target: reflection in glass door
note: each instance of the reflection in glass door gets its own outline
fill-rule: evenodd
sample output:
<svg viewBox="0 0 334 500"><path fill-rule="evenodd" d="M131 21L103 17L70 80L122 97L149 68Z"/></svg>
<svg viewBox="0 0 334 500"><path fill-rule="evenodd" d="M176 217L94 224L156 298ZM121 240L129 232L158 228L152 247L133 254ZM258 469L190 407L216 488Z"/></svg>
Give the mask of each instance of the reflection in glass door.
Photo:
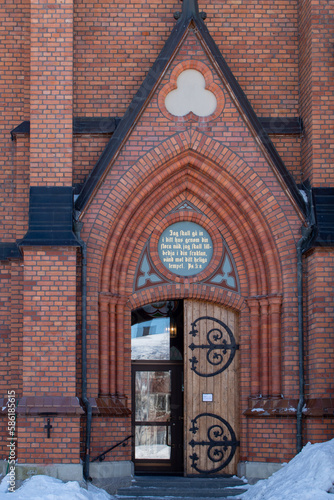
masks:
<svg viewBox="0 0 334 500"><path fill-rule="evenodd" d="M147 305L132 311L131 333L132 383L132 421L134 441L133 446L133 457L136 471L182 472L183 468L183 301L166 301Z"/></svg>
<svg viewBox="0 0 334 500"><path fill-rule="evenodd" d="M171 370L166 371L136 371L135 376L135 459L170 459L171 455L170 430L170 409L171 387Z"/></svg>
<svg viewBox="0 0 334 500"><path fill-rule="evenodd" d="M182 472L183 468L183 410L182 375L183 369L182 362L167 362L153 363L133 362L132 367L133 407L133 433L134 437L133 456L136 471Z"/></svg>

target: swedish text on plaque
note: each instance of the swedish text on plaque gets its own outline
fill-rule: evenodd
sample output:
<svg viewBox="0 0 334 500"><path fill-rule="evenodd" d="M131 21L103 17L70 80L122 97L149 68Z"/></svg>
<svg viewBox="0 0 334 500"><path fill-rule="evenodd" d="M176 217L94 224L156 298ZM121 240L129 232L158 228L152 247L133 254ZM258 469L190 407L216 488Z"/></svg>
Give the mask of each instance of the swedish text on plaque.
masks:
<svg viewBox="0 0 334 500"><path fill-rule="evenodd" d="M159 239L158 246L158 251L160 259L165 267L173 273L183 276L192 276L198 274L207 267L211 260L213 252L213 247L212 240L208 232L198 224L187 221L183 221L171 225L163 231Z"/></svg>

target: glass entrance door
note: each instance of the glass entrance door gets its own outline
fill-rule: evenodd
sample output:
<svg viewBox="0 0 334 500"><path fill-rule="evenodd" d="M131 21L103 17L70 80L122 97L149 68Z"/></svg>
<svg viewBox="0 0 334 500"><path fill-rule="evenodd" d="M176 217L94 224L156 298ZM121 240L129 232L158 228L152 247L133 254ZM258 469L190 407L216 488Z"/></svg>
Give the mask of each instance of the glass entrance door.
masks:
<svg viewBox="0 0 334 500"><path fill-rule="evenodd" d="M136 471L182 472L183 468L183 301L166 301L147 305L132 311L131 343L132 361L132 397L133 459Z"/></svg>
<svg viewBox="0 0 334 500"><path fill-rule="evenodd" d="M182 380L183 364L177 361L171 362L160 361L159 363L145 362L133 362L132 369L133 419L133 433L134 437L133 456L136 471L182 472L183 468L183 384Z"/></svg>

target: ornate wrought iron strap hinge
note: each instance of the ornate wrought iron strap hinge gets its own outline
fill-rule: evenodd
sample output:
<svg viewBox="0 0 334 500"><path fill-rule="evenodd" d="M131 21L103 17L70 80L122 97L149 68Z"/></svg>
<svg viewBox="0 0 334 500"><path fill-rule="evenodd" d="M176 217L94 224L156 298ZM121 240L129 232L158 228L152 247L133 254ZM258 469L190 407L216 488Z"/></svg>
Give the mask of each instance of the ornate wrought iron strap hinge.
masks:
<svg viewBox="0 0 334 500"><path fill-rule="evenodd" d="M200 419L204 418L202 421L203 426L207 420L204 417L211 417L212 420L217 422L212 424L207 430L207 440L196 441L193 439L188 443L193 449L198 446L202 447L207 445L207 456L212 463L217 466L209 470L200 467L201 459L201 452L199 455L194 451L190 457L192 461L191 467L200 473L204 473L209 474L218 472L225 468L231 461L240 443L236 438L236 436L232 427L228 422L221 417L217 415L209 413L204 413L199 415L192 420L192 426L189 430L195 435L200 429Z"/></svg>
<svg viewBox="0 0 334 500"><path fill-rule="evenodd" d="M192 328L189 334L196 338L199 331L199 323L202 321L211 321L218 324L216 327L209 330L206 334L207 344L195 345L197 344L191 343L188 347L193 351L197 349L207 349L206 357L209 364L218 368L212 373L202 373L196 366L200 361L194 356L190 358L191 366L191 370L201 377L212 377L226 370L232 362L234 358L236 349L239 349L239 345L236 344L234 336L230 328L223 322L215 318L207 316L203 316L198 318L191 324Z"/></svg>

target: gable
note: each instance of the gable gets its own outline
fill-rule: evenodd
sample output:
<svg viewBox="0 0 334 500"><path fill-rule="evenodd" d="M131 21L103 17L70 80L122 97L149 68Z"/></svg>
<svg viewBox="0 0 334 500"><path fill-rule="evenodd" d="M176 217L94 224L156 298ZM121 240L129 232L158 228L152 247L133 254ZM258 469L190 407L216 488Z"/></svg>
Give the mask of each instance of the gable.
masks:
<svg viewBox="0 0 334 500"><path fill-rule="evenodd" d="M216 87L216 93L221 95L216 96L215 92L210 92L221 103L222 99L228 104L207 116L200 116L200 127L211 126L211 131L221 140L231 137L231 130L224 136L223 128L229 127L228 118L237 124L234 134L233 149L239 153L246 149L245 145L236 146L236 138L250 137L253 144L251 149L260 153L262 160L271 170L299 215L303 220L305 208L304 201L293 178L286 168L257 116L208 31L198 11L197 2L189 0L183 2L183 12L158 58L152 67L90 175L87 179L76 202L76 210L81 213L85 211L132 134L137 133L146 111L158 94L160 100L157 112L162 114L172 122L175 117L174 130L192 129L197 119L192 111L185 115L174 117L168 112L164 99L178 88L176 81L182 72L191 71L197 72L204 76L205 84L204 92L209 93L209 87L212 82ZM151 136L158 137L157 121L155 121L153 134L150 126L146 123L147 130L142 132L146 137L148 129ZM218 124L218 115L221 120L220 131L212 126ZM174 70L177 64L181 65L181 71ZM168 88L168 75L171 80ZM225 113L229 107L229 114Z"/></svg>

